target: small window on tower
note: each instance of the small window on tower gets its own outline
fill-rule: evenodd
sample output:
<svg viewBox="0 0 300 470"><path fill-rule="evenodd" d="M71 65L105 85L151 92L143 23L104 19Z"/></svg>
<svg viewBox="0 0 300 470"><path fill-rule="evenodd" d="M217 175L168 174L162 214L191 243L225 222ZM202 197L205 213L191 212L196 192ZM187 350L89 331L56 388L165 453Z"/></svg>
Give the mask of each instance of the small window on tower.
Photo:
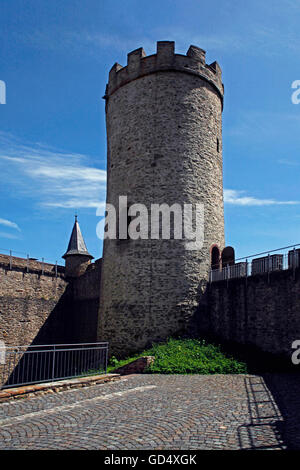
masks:
<svg viewBox="0 0 300 470"><path fill-rule="evenodd" d="M219 140L217 137L217 151L219 154Z"/></svg>

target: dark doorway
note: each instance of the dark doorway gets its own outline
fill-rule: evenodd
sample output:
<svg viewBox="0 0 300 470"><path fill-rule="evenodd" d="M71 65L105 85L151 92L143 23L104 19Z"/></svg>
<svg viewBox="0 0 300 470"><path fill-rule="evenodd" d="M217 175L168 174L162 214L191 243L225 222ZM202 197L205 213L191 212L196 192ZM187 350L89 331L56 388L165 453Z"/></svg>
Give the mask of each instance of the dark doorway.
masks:
<svg viewBox="0 0 300 470"><path fill-rule="evenodd" d="M217 246L213 246L211 252L211 268L212 270L219 269L220 267L220 251L218 247Z"/></svg>
<svg viewBox="0 0 300 470"><path fill-rule="evenodd" d="M234 265L235 261L235 253L233 248L229 246L223 249L221 257L222 259L222 268L225 268L223 267Z"/></svg>

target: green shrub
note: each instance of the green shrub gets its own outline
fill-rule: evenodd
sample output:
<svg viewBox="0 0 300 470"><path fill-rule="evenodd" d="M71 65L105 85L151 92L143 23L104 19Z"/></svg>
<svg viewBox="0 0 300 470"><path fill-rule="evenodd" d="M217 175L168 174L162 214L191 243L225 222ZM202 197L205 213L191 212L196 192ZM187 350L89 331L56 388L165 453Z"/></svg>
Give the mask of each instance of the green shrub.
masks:
<svg viewBox="0 0 300 470"><path fill-rule="evenodd" d="M140 356L154 356L156 361L145 371L148 373L171 374L234 374L247 373L247 368L246 363L237 360L223 353L220 346L207 343L203 340L191 339L178 339L170 338L164 343L154 343L151 348L132 358L127 358L126 360L118 361L114 358L118 362L117 366L124 365ZM110 361L111 364L113 358Z"/></svg>
<svg viewBox="0 0 300 470"><path fill-rule="evenodd" d="M111 356L110 361L109 359L109 363L108 365L113 367L117 367L119 365L119 361L115 356Z"/></svg>

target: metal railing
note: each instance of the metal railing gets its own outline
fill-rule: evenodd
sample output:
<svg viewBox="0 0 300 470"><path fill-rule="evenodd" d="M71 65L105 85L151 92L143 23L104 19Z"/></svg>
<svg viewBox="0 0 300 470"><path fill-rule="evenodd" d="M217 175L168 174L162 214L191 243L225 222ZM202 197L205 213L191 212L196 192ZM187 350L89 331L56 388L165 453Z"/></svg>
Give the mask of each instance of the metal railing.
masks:
<svg viewBox="0 0 300 470"><path fill-rule="evenodd" d="M101 342L99 343L61 344L20 346L6 347L4 364L0 366L0 388L5 388L23 385L59 380L81 376L98 374L107 372L108 348L108 342Z"/></svg>
<svg viewBox="0 0 300 470"><path fill-rule="evenodd" d="M295 274L295 269L300 267L300 245L298 244L266 252L260 253L246 257L237 259L236 262L219 269L212 269L210 272L210 282L253 276L257 274L267 274L271 272L291 269ZM278 251L284 252L279 254Z"/></svg>
<svg viewBox="0 0 300 470"><path fill-rule="evenodd" d="M58 264L58 261L48 260L43 257L39 258L40 257L34 257L28 254L28 253L11 250L0 248L0 258L3 254L8 260L8 265L10 270L15 266L20 267L20 262L24 262L24 268L26 269L26 273L30 271L32 263L30 262L34 262L41 267L40 268L41 274L43 274L47 271L49 271L49 267L53 266L53 270L57 278L59 272L61 272L62 266Z"/></svg>

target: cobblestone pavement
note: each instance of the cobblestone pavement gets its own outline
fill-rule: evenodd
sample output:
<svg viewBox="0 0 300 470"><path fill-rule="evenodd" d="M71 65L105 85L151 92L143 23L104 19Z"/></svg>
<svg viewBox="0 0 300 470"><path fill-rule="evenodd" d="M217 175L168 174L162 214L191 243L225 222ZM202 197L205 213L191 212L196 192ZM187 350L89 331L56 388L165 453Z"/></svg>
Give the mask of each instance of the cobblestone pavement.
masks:
<svg viewBox="0 0 300 470"><path fill-rule="evenodd" d="M140 375L128 376L120 381L0 404L0 449L176 449L273 449L300 448L300 385L299 375L291 374L272 374L263 376L237 375L219 375L211 376L191 375L185 376L165 375Z"/></svg>

